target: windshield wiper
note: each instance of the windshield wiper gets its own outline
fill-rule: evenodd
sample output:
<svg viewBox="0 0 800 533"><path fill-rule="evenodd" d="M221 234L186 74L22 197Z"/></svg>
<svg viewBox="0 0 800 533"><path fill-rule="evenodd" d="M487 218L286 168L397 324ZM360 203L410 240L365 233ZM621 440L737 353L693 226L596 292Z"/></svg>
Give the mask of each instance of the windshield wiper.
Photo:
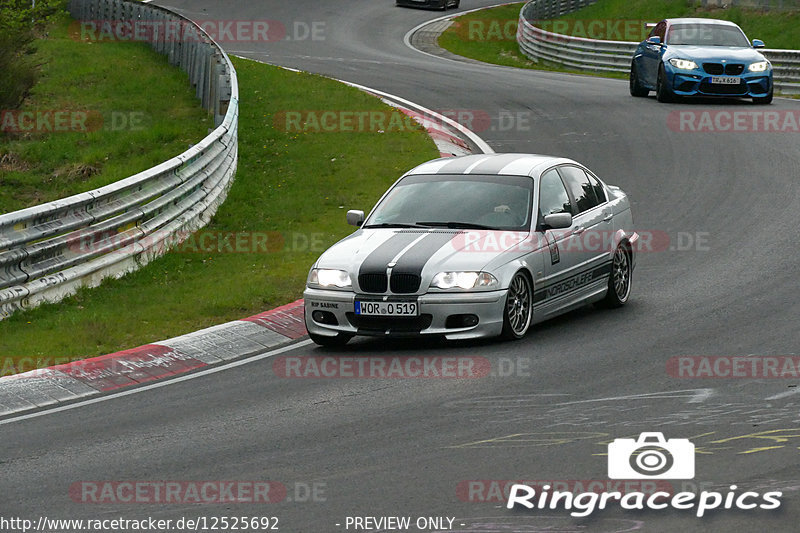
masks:
<svg viewBox="0 0 800 533"><path fill-rule="evenodd" d="M362 227L367 229L376 228L419 228L424 227L418 224L402 223L382 223L378 224L373 224L362 226Z"/></svg>
<svg viewBox="0 0 800 533"><path fill-rule="evenodd" d="M464 222L460 222L452 221L450 222L417 222L418 225L428 227L443 227L453 229L483 229L490 230L495 228L488 226L474 223Z"/></svg>

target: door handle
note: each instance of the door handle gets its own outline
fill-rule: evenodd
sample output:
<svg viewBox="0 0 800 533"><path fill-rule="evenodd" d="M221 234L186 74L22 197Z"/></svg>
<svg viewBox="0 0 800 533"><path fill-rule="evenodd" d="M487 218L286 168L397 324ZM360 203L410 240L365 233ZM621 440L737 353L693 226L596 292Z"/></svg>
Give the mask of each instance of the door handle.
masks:
<svg viewBox="0 0 800 533"><path fill-rule="evenodd" d="M581 226L578 226L574 228L572 232L574 234L579 234L585 231L585 227Z"/></svg>
<svg viewBox="0 0 800 533"><path fill-rule="evenodd" d="M608 221L612 219L613 217L613 213L610 212L604 215L603 221Z"/></svg>

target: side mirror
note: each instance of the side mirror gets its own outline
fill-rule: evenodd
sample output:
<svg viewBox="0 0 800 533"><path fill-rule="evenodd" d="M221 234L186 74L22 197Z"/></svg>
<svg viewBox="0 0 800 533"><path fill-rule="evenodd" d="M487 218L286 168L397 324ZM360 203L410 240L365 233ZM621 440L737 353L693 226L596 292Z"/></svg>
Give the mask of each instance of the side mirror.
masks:
<svg viewBox="0 0 800 533"><path fill-rule="evenodd" d="M544 224L546 229L565 229L571 227L572 223L572 215L569 213L556 213L544 216Z"/></svg>
<svg viewBox="0 0 800 533"><path fill-rule="evenodd" d="M759 49L760 48L765 48L765 44L762 40L758 39L753 39L752 42L753 48Z"/></svg>
<svg viewBox="0 0 800 533"><path fill-rule="evenodd" d="M354 226L359 227L363 224L364 220L364 212L360 210L349 210L346 214L346 219L348 224Z"/></svg>
<svg viewBox="0 0 800 533"><path fill-rule="evenodd" d="M662 45L661 38L657 36L651 36L646 41L648 44L660 46Z"/></svg>

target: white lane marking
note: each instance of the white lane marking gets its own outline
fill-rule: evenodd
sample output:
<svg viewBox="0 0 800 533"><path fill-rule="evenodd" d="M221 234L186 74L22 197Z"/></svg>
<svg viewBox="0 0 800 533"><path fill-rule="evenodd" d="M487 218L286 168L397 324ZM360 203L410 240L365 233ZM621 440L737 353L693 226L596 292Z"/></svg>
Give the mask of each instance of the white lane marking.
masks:
<svg viewBox="0 0 800 533"><path fill-rule="evenodd" d="M460 11L456 13L448 15L444 15L419 24L410 30L404 35L403 40L404 44L409 48L417 52L437 59L461 63L459 61L449 58L439 56L426 52L415 47L411 44L411 38L415 32L428 25L445 20L452 19L470 13L511 4L519 2L505 2L464 11ZM487 66L493 66L487 63L486 63Z"/></svg>
<svg viewBox="0 0 800 533"><path fill-rule="evenodd" d="M8 424L77 408L151 390L202 377L264 359L311 344L312 340L306 340L254 356L224 364L172 379L161 381L133 389L118 392L78 402L28 414L0 421L0 425Z"/></svg>
<svg viewBox="0 0 800 533"><path fill-rule="evenodd" d="M364 91L370 92L396 102L430 115L456 129L469 138L483 153L490 154L495 152L482 138L472 131L459 123L449 118L416 103L395 95L366 86L336 78L328 77L328 78ZM295 72L301 72L299 70L240 55L235 55L235 57L277 67Z"/></svg>
<svg viewBox="0 0 800 533"><path fill-rule="evenodd" d="M690 396L688 403L701 403L710 397L714 394L714 389L705 388L703 389L692 389L673 391L668 391L621 396L567 402L556 404L559 406L610 401L627 400L652 399L661 399L678 398ZM682 393L692 393L690 395Z"/></svg>
<svg viewBox="0 0 800 533"><path fill-rule="evenodd" d="M777 400L785 398L790 397L799 393L800 393L800 388L795 388L790 390L770 396L765 399L766 401Z"/></svg>

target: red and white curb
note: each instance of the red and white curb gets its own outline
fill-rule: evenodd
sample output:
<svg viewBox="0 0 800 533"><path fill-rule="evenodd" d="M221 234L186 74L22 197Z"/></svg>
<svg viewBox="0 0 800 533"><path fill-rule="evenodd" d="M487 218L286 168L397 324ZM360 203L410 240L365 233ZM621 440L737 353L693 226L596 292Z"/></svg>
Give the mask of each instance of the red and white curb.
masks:
<svg viewBox="0 0 800 533"><path fill-rule="evenodd" d="M115 353L0 378L0 417L6 416L64 403L172 377L206 367L264 352L293 342L306 335L303 314L303 300L298 301L243 319L219 325L171 339Z"/></svg>
<svg viewBox="0 0 800 533"><path fill-rule="evenodd" d="M8 376L0 377L0 419L42 408L71 403L94 396L115 392L262 353L288 345L307 335L304 319L303 300L298 301L243 319L218 325L171 339L101 356ZM473 132L449 118L397 96L348 82L342 82L372 94L416 120L424 127L435 143L443 157L494 152L489 146Z"/></svg>

